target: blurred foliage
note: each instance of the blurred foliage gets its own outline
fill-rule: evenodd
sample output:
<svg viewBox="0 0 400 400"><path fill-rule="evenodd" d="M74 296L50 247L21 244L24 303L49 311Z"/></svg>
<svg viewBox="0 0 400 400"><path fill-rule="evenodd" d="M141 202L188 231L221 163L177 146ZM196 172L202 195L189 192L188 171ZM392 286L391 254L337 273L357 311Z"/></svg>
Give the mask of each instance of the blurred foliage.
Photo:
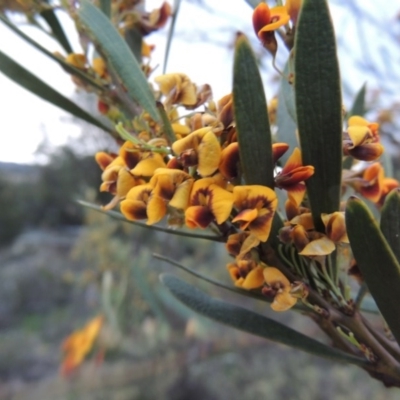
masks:
<svg viewBox="0 0 400 400"><path fill-rule="evenodd" d="M7 168L3 168L4 172L0 171L0 246L8 244L23 230L40 227L56 227L62 225L81 225L84 221L84 212L81 206L76 203L75 199L84 198L87 190L97 188L101 182L98 172L98 167L92 157L78 155L70 148L66 146L60 148L51 155L48 163L41 166L25 166L12 174L8 172ZM105 201L105 194L97 194L97 201Z"/></svg>

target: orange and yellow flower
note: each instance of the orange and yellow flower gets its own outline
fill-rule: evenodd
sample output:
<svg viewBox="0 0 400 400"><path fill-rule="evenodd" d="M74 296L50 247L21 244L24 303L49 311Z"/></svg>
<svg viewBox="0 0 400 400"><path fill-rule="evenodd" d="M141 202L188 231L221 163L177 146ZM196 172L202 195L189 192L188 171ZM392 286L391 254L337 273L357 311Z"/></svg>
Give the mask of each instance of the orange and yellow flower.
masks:
<svg viewBox="0 0 400 400"><path fill-rule="evenodd" d="M136 186L130 189L125 198L120 204L121 213L129 220L136 221L134 220L148 219L147 210L147 205L153 189L153 186L149 184L142 185Z"/></svg>
<svg viewBox="0 0 400 400"><path fill-rule="evenodd" d="M344 132L343 143L343 153L346 155L350 155L359 160L368 161L373 161L379 158L385 149L380 142L379 134L378 130L380 126L376 123L372 123L359 116L351 116L348 122L348 127L346 132Z"/></svg>
<svg viewBox="0 0 400 400"><path fill-rule="evenodd" d="M271 8L265 3L260 3L255 9L253 13L253 26L256 34L262 43L264 47L274 55L276 54L277 48L277 42L274 33L274 31L288 23L290 19L290 16L285 6L279 6Z"/></svg>
<svg viewBox="0 0 400 400"><path fill-rule="evenodd" d="M188 205L190 193L194 180L192 177L183 171L177 169L159 168L155 172L149 183L153 188L147 207L148 224L152 224L161 220L167 213L169 207L171 207L182 212L185 211Z"/></svg>
<svg viewBox="0 0 400 400"><path fill-rule="evenodd" d="M191 82L191 81L187 75L180 73L171 73L162 75L155 78L155 81L159 86L161 92L166 98L165 103L168 109L170 105L176 104L191 107L195 106L197 102L197 89L195 84Z"/></svg>
<svg viewBox="0 0 400 400"><path fill-rule="evenodd" d="M304 181L311 177L314 173L314 167L309 165L307 166L303 166L301 157L301 153L299 149L295 148L292 154L287 161L281 172L275 177L275 183L278 188L287 190L289 200L298 206L301 204L306 190L305 182Z"/></svg>
<svg viewBox="0 0 400 400"><path fill-rule="evenodd" d="M237 214L232 221L233 223L238 222L241 230L247 230L261 241L263 242L267 240L269 236L272 224L272 222L278 203L277 197L274 191L268 187L257 185L249 185L245 186L235 186L233 192L235 209L237 210Z"/></svg>
<svg viewBox="0 0 400 400"><path fill-rule="evenodd" d="M218 168L221 156L221 147L216 136L210 127L206 127L197 130L185 137L176 141L172 145L172 149L177 156L184 167L190 167L197 166L197 171L203 178L212 175Z"/></svg>
<svg viewBox="0 0 400 400"><path fill-rule="evenodd" d="M291 295L291 291L292 287L289 280L278 269L274 267L267 267L263 269L263 275L266 285L263 289L263 294L269 297L275 298L271 304L271 308L275 311L285 311L293 307L297 302L297 298Z"/></svg>
<svg viewBox="0 0 400 400"><path fill-rule="evenodd" d="M236 286L248 290L256 289L261 287L264 283L263 268L252 260L239 260L235 263L229 263L227 266L228 271L235 285Z"/></svg>
<svg viewBox="0 0 400 400"><path fill-rule="evenodd" d="M63 341L62 350L64 354L63 361L61 367L61 373L64 375L68 375L80 365L91 350L98 336L103 323L104 318L102 316L98 316L90 321L81 329L74 332Z"/></svg>
<svg viewBox="0 0 400 400"><path fill-rule="evenodd" d="M372 164L365 169L361 178L355 178L349 181L356 190L366 198L379 206L382 206L387 195L390 191L400 186L400 182L393 178L385 177L384 167L379 163L377 162Z"/></svg>
<svg viewBox="0 0 400 400"><path fill-rule="evenodd" d="M233 205L233 197L232 193L222 188L216 184L214 178L204 178L196 181L193 185L191 193L189 206L185 212L185 217L186 225L190 228L194 228L198 227L203 228L209 227L210 223L215 222L220 225L227 221L231 213Z"/></svg>

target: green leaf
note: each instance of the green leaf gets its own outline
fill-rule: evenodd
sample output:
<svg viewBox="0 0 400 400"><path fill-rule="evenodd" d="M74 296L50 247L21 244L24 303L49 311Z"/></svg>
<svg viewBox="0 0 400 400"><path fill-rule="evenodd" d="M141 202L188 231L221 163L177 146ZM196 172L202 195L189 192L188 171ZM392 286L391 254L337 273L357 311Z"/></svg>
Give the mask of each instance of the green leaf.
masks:
<svg viewBox="0 0 400 400"><path fill-rule="evenodd" d="M62 109L75 116L112 134L114 134L113 130L103 124L92 116L87 112L65 97L27 70L6 55L0 51L0 71L13 81L39 97Z"/></svg>
<svg viewBox="0 0 400 400"><path fill-rule="evenodd" d="M316 228L322 231L324 227L320 217L321 213L331 213L339 210L341 189L342 153L342 107L340 77L336 49L335 36L326 0L304 0L296 32L295 55L295 91L298 127L304 165L312 165L316 168L314 175L306 181L311 209Z"/></svg>
<svg viewBox="0 0 400 400"><path fill-rule="evenodd" d="M346 210L346 223L347 231L353 253L365 281L382 315L386 321L398 343L400 343L400 320L399 315L400 311L397 299L400 292L400 266L396 257L367 207L361 200L354 197L349 199ZM396 214L396 219L400 217Z"/></svg>
<svg viewBox="0 0 400 400"><path fill-rule="evenodd" d="M102 12L103 12L106 17L110 18L111 14L111 1L109 0L100 0L99 3L100 8Z"/></svg>
<svg viewBox="0 0 400 400"><path fill-rule="evenodd" d="M258 4L259 4L263 1L261 0L245 0L252 8L256 8Z"/></svg>
<svg viewBox="0 0 400 400"><path fill-rule="evenodd" d="M165 49L163 68L163 74L165 74L167 70L167 67L170 50L174 33L175 29L176 22L179 12L181 1L182 0L174 0L174 4L173 9L172 16L169 28L166 46Z"/></svg>
<svg viewBox="0 0 400 400"><path fill-rule="evenodd" d="M125 40L132 52L138 62L141 62L142 58L142 46L143 40L142 36L140 32L137 28L132 28L125 31Z"/></svg>
<svg viewBox="0 0 400 400"><path fill-rule="evenodd" d="M297 127L295 123L296 119L295 100L293 86L289 84L285 76L287 76L289 72L288 63L284 70L284 77L281 78L280 88L278 94L277 124L277 141L287 143L290 147L289 151L284 154L281 158L282 163L286 163L287 159L289 158L295 147L299 147L298 141L296 135L296 131Z"/></svg>
<svg viewBox="0 0 400 400"><path fill-rule="evenodd" d="M45 20L51 29L52 33L59 43L64 49L68 54L74 52L63 29L57 17L54 9L47 9L39 13Z"/></svg>
<svg viewBox="0 0 400 400"><path fill-rule="evenodd" d="M103 53L105 57L121 80L127 91L129 96L143 107L157 123L160 119L155 103L155 99L148 82L138 63L127 44L105 15L95 6L87 0L83 0L78 11L78 15L82 23L87 27L88 31L99 46L99 51Z"/></svg>
<svg viewBox="0 0 400 400"><path fill-rule="evenodd" d="M73 75L77 76L77 77L93 87L100 92L104 91L104 87L89 76L84 72L76 68L61 58L55 55L42 46L36 42L23 32L19 29L6 18L0 14L0 21L4 23L8 27L12 30L24 40L30 44L42 53L51 59L59 64L64 70Z"/></svg>
<svg viewBox="0 0 400 400"><path fill-rule="evenodd" d="M389 244L399 263L400 263L400 194L399 190L393 190L386 198L383 206L381 212L381 219L380 224L381 230L384 236Z"/></svg>
<svg viewBox="0 0 400 400"><path fill-rule="evenodd" d="M386 151L384 151L380 158L380 162L383 168L384 168L385 176L388 177L394 177L394 170L393 161L391 155Z"/></svg>
<svg viewBox="0 0 400 400"><path fill-rule="evenodd" d="M250 185L254 184L267 186L274 188L272 148L270 126L267 111L267 106L261 77L257 65L257 61L246 37L240 36L236 43L234 66L233 89L233 97L236 126L240 151L240 161L246 184Z"/></svg>
<svg viewBox="0 0 400 400"><path fill-rule="evenodd" d="M365 103L366 87L366 83L364 83L364 84L361 88L357 94L353 104L349 113L348 114L348 118L354 115L363 116L364 116L366 112Z"/></svg>
<svg viewBox="0 0 400 400"><path fill-rule="evenodd" d="M170 122L166 112L162 103L161 102L157 102L157 106L163 125L163 130L165 135L168 140L168 144L171 146L177 139Z"/></svg>
<svg viewBox="0 0 400 400"><path fill-rule="evenodd" d="M300 333L284 325L269 318L240 307L211 297L194 287L171 275L165 274L160 277L162 283L170 290L172 294L190 308L195 311L207 317L235 328L264 338L302 350L317 356L328 358L335 361L350 363L361 366L367 365L366 361L360 358L352 356L323 344Z"/></svg>

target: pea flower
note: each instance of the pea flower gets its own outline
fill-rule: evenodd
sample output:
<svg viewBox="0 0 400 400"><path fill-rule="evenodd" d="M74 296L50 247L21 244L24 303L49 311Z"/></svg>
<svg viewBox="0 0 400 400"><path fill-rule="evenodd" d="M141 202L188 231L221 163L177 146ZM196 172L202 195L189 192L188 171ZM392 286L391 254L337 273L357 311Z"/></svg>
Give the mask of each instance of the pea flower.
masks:
<svg viewBox="0 0 400 400"><path fill-rule="evenodd" d="M350 155L359 160L366 161L373 161L379 158L383 152L384 148L380 142L379 134L378 130L379 126L377 123L371 123L359 116L352 116L348 122L348 127L346 132L344 132L343 141L343 151L344 155Z"/></svg>
<svg viewBox="0 0 400 400"><path fill-rule="evenodd" d="M93 347L95 341L98 336L103 323L104 318L101 315L89 321L82 329L76 331L65 339L62 345L62 349L64 356L61 368L62 375L68 375L82 363L85 357Z"/></svg>
<svg viewBox="0 0 400 400"><path fill-rule="evenodd" d="M214 221L219 225L225 222L230 216L233 205L233 197L232 193L222 188L216 184L213 178L204 178L196 181L193 185L190 196L189 206L185 212L185 217L186 225L190 228L197 228L195 227L206 228Z"/></svg>
<svg viewBox="0 0 400 400"><path fill-rule="evenodd" d="M291 290L292 288L290 282L277 268L273 267L267 267L263 269L263 275L266 285L262 290L263 294L269 297L275 298L271 304L271 308L275 311L285 311L293 307L297 302L297 298L291 295Z"/></svg>
<svg viewBox="0 0 400 400"><path fill-rule="evenodd" d="M145 184L133 187L127 194L124 200L120 204L121 213L129 220L134 221L148 218L147 211L147 205L153 189L153 186L149 184Z"/></svg>
<svg viewBox="0 0 400 400"><path fill-rule="evenodd" d="M253 13L253 26L256 34L265 48L273 55L275 56L277 49L277 42L274 33L274 31L288 23L290 19L288 12L285 6L279 6L271 8L265 3L260 3L255 9Z"/></svg>
<svg viewBox="0 0 400 400"><path fill-rule="evenodd" d="M234 201L234 205L238 213L232 221L233 223L238 222L241 230L247 230L262 242L266 241L269 236L272 224L272 222L278 203L277 197L274 191L267 187L259 185L246 185L244 186L235 186L233 190Z"/></svg>
<svg viewBox="0 0 400 400"><path fill-rule="evenodd" d="M299 149L295 148L292 154L287 161L281 172L275 177L276 186L281 189L285 189L288 193L289 200L299 206L303 199L306 189L305 183L304 181L311 177L314 173L314 167L309 165L307 166L302 166L301 153Z"/></svg>
<svg viewBox="0 0 400 400"><path fill-rule="evenodd" d="M355 190L374 203L379 206L382 206L387 195L390 191L400 186L400 182L393 178L385 177L384 167L380 163L376 162L367 167L364 171L361 178L357 178L349 179L349 183L353 186Z"/></svg>
<svg viewBox="0 0 400 400"><path fill-rule="evenodd" d="M194 180L191 176L183 171L176 169L160 168L155 171L153 176L150 181L150 184L153 188L147 207L148 225L159 221L167 214L168 207L172 207L176 210L185 211L188 205L190 193Z"/></svg>
<svg viewBox="0 0 400 400"><path fill-rule="evenodd" d="M264 282L263 269L261 265L257 265L253 260L240 260L235 263L230 263L226 266L231 277L234 282L235 286L248 290L260 288Z"/></svg>
<svg viewBox="0 0 400 400"><path fill-rule="evenodd" d="M197 171L203 178L212 175L218 168L220 162L221 152L221 147L217 138L210 127L206 127L197 130L185 137L176 141L171 145L174 152L178 157L184 167L197 166Z"/></svg>

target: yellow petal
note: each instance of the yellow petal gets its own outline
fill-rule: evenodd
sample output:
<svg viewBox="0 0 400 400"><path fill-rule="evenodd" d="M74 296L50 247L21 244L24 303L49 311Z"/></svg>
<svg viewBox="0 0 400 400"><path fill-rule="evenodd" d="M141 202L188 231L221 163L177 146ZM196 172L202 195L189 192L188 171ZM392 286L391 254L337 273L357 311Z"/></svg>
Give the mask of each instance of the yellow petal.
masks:
<svg viewBox="0 0 400 400"><path fill-rule="evenodd" d="M299 254L312 257L313 256L321 256L331 254L335 249L336 248L334 242L327 237L325 236L324 236L320 238L312 241L307 245L304 248Z"/></svg>
<svg viewBox="0 0 400 400"><path fill-rule="evenodd" d="M270 286L272 286L278 282L280 283L283 288L285 288L290 287L290 283L288 279L286 277L281 271L274 267L267 267L263 269L263 274L265 282Z"/></svg>
<svg viewBox="0 0 400 400"><path fill-rule="evenodd" d="M131 170L131 173L136 176L141 176L148 177L152 176L157 168L165 168L166 166L161 155L157 153L151 153L145 158L140 161L136 166L136 167Z"/></svg>
<svg viewBox="0 0 400 400"><path fill-rule="evenodd" d="M364 118L360 116L351 116L348 121L348 126L367 126L369 125L369 121L368 121Z"/></svg>
<svg viewBox="0 0 400 400"><path fill-rule="evenodd" d="M297 303L297 299L293 297L287 292L281 292L283 293L278 293L275 297L273 302L271 303L271 307L273 310L278 312L285 311L291 308Z"/></svg>
<svg viewBox="0 0 400 400"><path fill-rule="evenodd" d="M204 177L211 175L217 170L220 162L221 154L221 147L218 140L213 131L209 130L203 137L199 145L198 150L198 157L199 161L197 170L200 175Z"/></svg>
<svg viewBox="0 0 400 400"><path fill-rule="evenodd" d="M116 192L119 197L125 197L131 188L139 184L144 183L141 179L138 179L133 176L127 169L123 168L122 167L119 171L118 175Z"/></svg>
<svg viewBox="0 0 400 400"><path fill-rule="evenodd" d="M370 130L367 126L349 126L347 132L352 142L352 145L348 146L349 150L364 143L371 139L372 139L373 136L371 131Z"/></svg>
<svg viewBox="0 0 400 400"><path fill-rule="evenodd" d="M180 210L185 210L188 206L191 189L194 181L193 179L188 179L178 186L172 198L169 203L170 206Z"/></svg>
<svg viewBox="0 0 400 400"><path fill-rule="evenodd" d="M251 270L244 279L241 285L242 288L247 290L256 289L262 286L264 282L263 269L261 266L257 266L256 268Z"/></svg>
<svg viewBox="0 0 400 400"><path fill-rule="evenodd" d="M147 217L148 219L147 224L150 225L154 224L158 222L166 215L167 211L167 202L159 196L151 195L148 202L146 210L147 212Z"/></svg>
<svg viewBox="0 0 400 400"><path fill-rule="evenodd" d="M329 239L336 243L340 242L349 243L349 240L347 235L346 228L344 212L335 212L331 214L322 214L321 217L324 224L326 233Z"/></svg>

